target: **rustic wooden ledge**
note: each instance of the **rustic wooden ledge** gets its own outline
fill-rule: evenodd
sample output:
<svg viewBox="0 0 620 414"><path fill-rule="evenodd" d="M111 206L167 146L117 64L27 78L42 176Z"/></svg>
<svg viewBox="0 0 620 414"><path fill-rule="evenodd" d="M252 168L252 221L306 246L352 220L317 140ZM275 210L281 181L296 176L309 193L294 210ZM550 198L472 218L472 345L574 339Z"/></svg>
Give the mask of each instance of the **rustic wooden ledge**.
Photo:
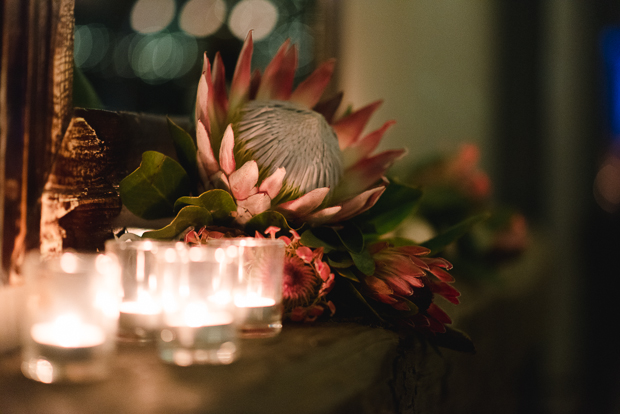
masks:
<svg viewBox="0 0 620 414"><path fill-rule="evenodd" d="M185 368L167 365L159 361L154 345L119 344L111 375L107 380L93 384L41 384L27 379L20 373L20 354L15 351L0 357L0 413L44 413L48 414L99 413L272 413L322 413L407 413L430 412L440 396L441 381L446 371L443 358L420 340L405 346L394 332L354 324L327 323L315 326L287 325L278 338L241 341L240 359L228 366L197 366Z"/></svg>

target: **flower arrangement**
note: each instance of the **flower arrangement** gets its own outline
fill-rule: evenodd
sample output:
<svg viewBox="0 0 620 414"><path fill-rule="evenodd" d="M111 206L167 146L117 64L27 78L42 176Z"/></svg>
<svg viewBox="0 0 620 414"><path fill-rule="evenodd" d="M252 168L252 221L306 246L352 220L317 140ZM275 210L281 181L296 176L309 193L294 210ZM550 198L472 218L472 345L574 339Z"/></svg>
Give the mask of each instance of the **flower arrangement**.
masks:
<svg viewBox="0 0 620 414"><path fill-rule="evenodd" d="M419 205L415 215L408 218L398 229L397 234L418 241L423 241L470 217L487 213L489 217L455 242L442 253L455 267L455 273L459 279L472 283L479 283L496 279L501 266L519 257L525 250L528 244L528 227L525 217L510 206L495 204L492 195L492 187L490 177L479 167L480 151L476 144L466 143L453 153L435 156L414 166L407 178L407 182L424 187L424 196Z"/></svg>
<svg viewBox="0 0 620 414"><path fill-rule="evenodd" d="M155 151L144 152L140 166L120 183L119 191L124 205L133 213L145 219L156 219L176 215L166 227L144 233L144 238L183 239L189 243L203 243L212 238L247 236L281 238L286 244L284 291L285 314L290 320L310 322L322 317L362 319L406 332L421 332L437 344L472 352L473 346L467 335L449 327L450 317L436 304L435 297L441 296L453 303L459 303L459 292L452 286L451 263L437 255L485 216L469 217L422 242L390 236L420 204L422 190L385 177L391 165L407 152L403 149L374 153L384 134L394 122L389 120L379 129L364 135L364 127L381 102L336 116L343 94L325 100L321 98L334 70L334 60L323 63L293 90L293 80L297 63L297 48L286 41L263 72L250 70L253 44L251 32L244 42L228 93L225 81L225 70L219 52L211 63L206 56L197 91L195 118L195 138L169 120L169 127L179 161Z"/></svg>

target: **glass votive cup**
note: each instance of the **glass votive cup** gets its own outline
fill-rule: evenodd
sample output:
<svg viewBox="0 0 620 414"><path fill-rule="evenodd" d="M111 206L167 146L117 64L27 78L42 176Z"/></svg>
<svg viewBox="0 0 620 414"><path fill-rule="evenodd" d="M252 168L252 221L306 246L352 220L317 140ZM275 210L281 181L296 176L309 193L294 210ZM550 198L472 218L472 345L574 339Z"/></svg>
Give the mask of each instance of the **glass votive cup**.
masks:
<svg viewBox="0 0 620 414"><path fill-rule="evenodd" d="M282 293L285 245L282 240L248 238L239 238L237 239L225 239L209 240L206 245L224 249L232 257L235 275L234 302L237 309L239 334L241 338L251 338L272 337L277 335L281 332L283 307L282 302Z"/></svg>
<svg viewBox="0 0 620 414"><path fill-rule="evenodd" d="M234 304L232 298L234 278L234 270L222 249L205 246L198 246L184 251L170 248L157 253L158 260L163 277L163 326L158 343L160 358L165 362L183 366L199 364L211 364L216 365L233 363L237 356L237 334Z"/></svg>
<svg viewBox="0 0 620 414"><path fill-rule="evenodd" d="M85 382L103 379L107 376L114 352L120 300L120 268L114 257L102 254L91 254L65 253L58 257L42 260L39 252L27 254L23 267L23 273L26 283L27 298L22 333L22 372L27 377L43 383L68 382Z"/></svg>
<svg viewBox="0 0 620 414"><path fill-rule="evenodd" d="M162 287L161 274L158 270L157 253L168 248L186 249L185 244L180 242L170 242L147 240L134 241L108 240L105 244L106 253L116 256L121 267L123 296L120 306L120 311L118 331L118 338L123 341L142 342L154 341L159 335L162 325Z"/></svg>

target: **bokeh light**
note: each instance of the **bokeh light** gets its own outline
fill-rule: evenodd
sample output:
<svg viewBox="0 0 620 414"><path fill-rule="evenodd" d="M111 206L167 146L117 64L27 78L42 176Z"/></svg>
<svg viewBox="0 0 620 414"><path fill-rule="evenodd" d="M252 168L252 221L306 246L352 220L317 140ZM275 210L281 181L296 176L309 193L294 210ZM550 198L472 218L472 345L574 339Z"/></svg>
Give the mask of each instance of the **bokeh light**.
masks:
<svg viewBox="0 0 620 414"><path fill-rule="evenodd" d="M180 14L179 21L179 25L181 29L190 35L197 37L205 37L214 34L221 27L225 20L227 8L224 0L189 0L184 6Z"/></svg>
<svg viewBox="0 0 620 414"><path fill-rule="evenodd" d="M236 37L242 40L246 38L248 31L253 30L253 39L258 42L268 36L274 29L278 20L278 10L274 4L266 0L242 0L232 9L228 23L231 31Z"/></svg>
<svg viewBox="0 0 620 414"><path fill-rule="evenodd" d="M137 0L133 7L130 17L131 27L137 32L145 34L154 33L158 32L166 28L174 19L176 11L175 0Z"/></svg>
<svg viewBox="0 0 620 414"><path fill-rule="evenodd" d="M90 69L100 64L107 53L110 45L110 35L108 29L99 24L84 25L76 26L74 41L74 58L76 66L85 69Z"/></svg>

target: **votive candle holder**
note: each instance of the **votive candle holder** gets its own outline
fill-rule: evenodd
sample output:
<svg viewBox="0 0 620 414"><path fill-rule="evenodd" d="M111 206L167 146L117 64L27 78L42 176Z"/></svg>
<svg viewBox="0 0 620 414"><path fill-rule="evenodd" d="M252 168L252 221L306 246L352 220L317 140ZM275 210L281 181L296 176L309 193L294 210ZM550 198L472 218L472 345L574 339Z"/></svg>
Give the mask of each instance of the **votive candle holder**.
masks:
<svg viewBox="0 0 620 414"><path fill-rule="evenodd" d="M23 273L26 283L27 298L22 333L22 372L27 377L43 383L92 381L106 378L114 351L120 299L120 267L114 257L105 254L65 253L58 257L43 259L38 252L28 254L23 265Z"/></svg>
<svg viewBox="0 0 620 414"><path fill-rule="evenodd" d="M117 257L122 269L122 279L123 297L120 306L120 312L118 332L118 338L123 341L136 342L147 342L157 340L162 326L162 286L161 273L158 269L157 252L170 248L186 249L185 245L180 242L170 242L150 240L108 240L105 245L106 252Z"/></svg>
<svg viewBox="0 0 620 414"><path fill-rule="evenodd" d="M238 326L240 338L251 338L272 337L277 335L281 332L283 307L282 302L282 293L285 247L284 242L280 240L251 238L238 238L236 239L224 239L208 240L207 245L225 250L232 259L235 274L234 301L237 310L239 322Z"/></svg>
<svg viewBox="0 0 620 414"><path fill-rule="evenodd" d="M158 252L157 256L163 278L163 326L158 343L160 358L166 362L181 366L201 364L231 364L237 357L237 334L233 296L234 270L223 249L206 246L198 246L184 250L171 248Z"/></svg>

